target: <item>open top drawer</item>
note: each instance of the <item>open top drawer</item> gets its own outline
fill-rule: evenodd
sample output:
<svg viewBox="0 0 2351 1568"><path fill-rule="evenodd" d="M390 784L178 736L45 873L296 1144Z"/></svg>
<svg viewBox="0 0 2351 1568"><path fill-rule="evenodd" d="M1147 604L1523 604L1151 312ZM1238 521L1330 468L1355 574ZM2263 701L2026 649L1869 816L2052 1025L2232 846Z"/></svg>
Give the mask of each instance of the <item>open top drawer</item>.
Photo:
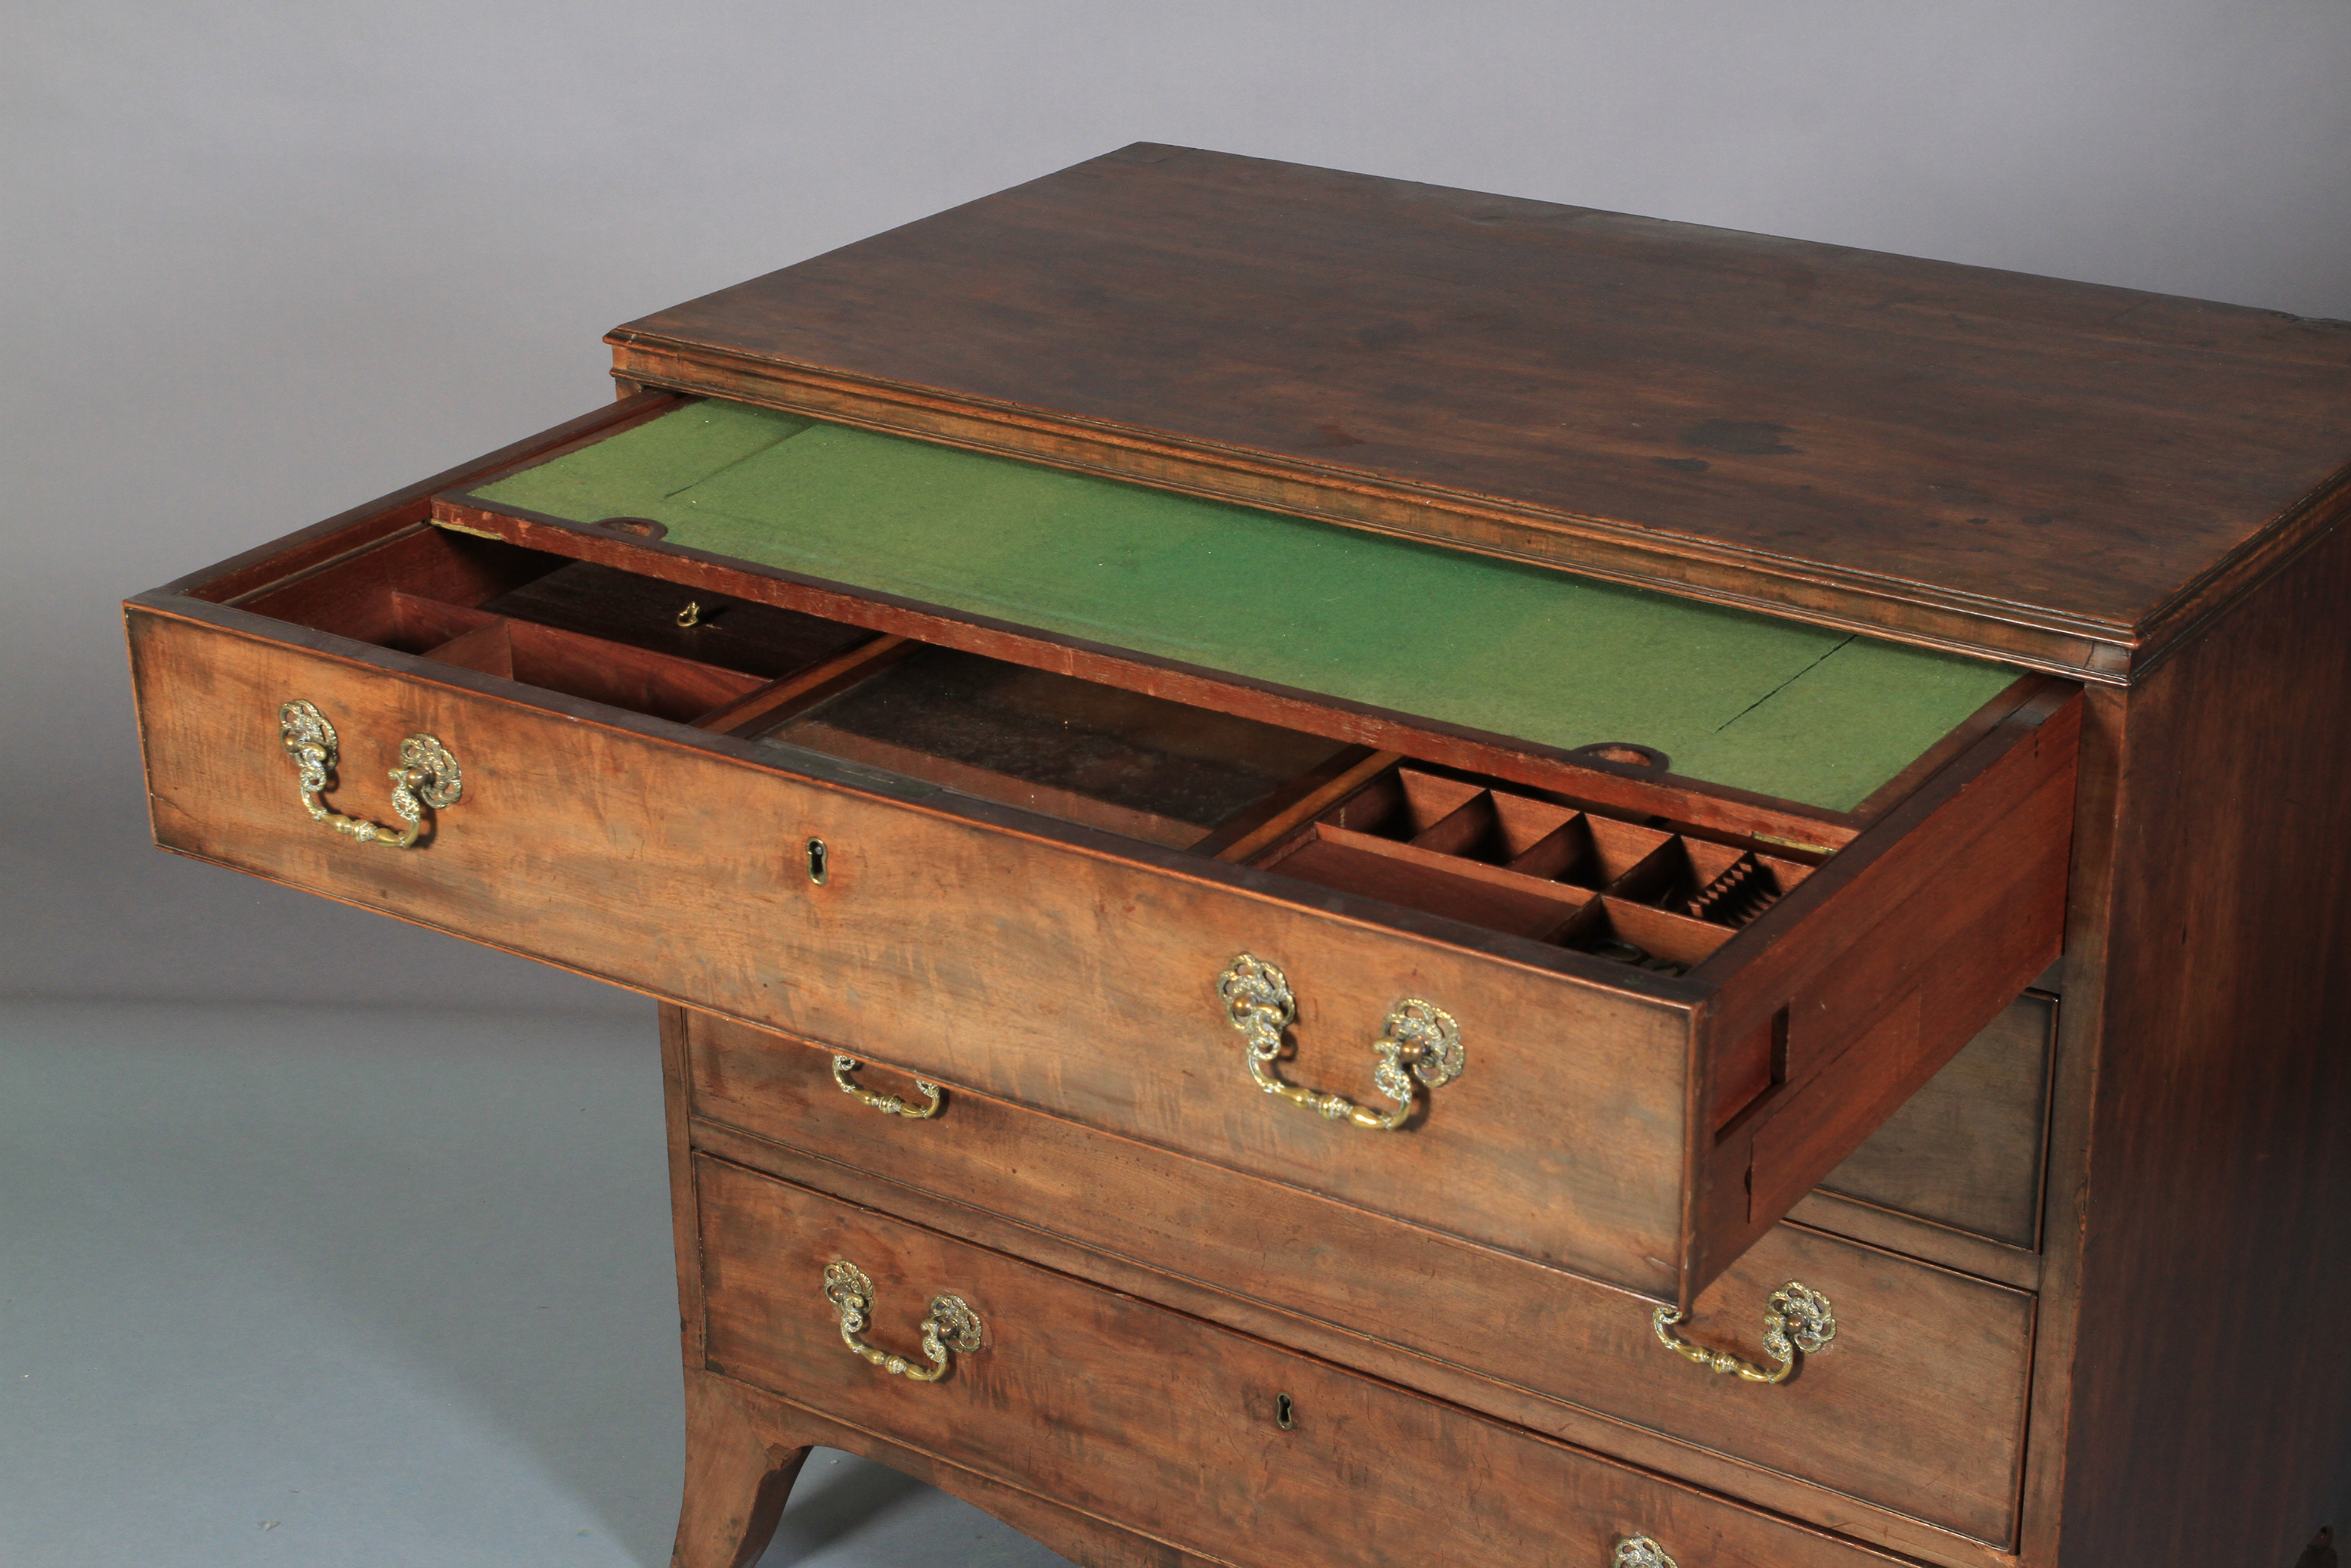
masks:
<svg viewBox="0 0 2351 1568"><path fill-rule="evenodd" d="M1667 769L1641 732L1569 745L1472 727L1452 712L1399 710L669 542L657 518L565 519L484 499L516 465L579 458L677 405L643 398L131 602L131 637L159 842L885 1062L1312 1190L1685 1305L2050 963L2060 948L2079 701L2065 683L1970 668L1886 687L1948 722L1864 768L1814 767L1810 799L1782 799ZM1643 695L1663 727L1683 723L1671 685ZM1718 664L1763 645L1733 626Z"/></svg>

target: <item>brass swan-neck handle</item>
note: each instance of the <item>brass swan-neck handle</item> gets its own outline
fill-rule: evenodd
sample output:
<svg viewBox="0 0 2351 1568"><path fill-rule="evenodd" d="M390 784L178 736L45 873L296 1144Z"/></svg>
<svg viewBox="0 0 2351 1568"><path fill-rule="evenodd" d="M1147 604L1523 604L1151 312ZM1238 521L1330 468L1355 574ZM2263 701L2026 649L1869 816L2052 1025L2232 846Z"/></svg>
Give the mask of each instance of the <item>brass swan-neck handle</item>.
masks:
<svg viewBox="0 0 2351 1568"><path fill-rule="evenodd" d="M918 1331L922 1351L929 1368L915 1365L908 1359L865 1343L862 1336L872 1315L874 1291L871 1280L852 1263L838 1259L823 1270L823 1293L833 1308L844 1343L854 1353L886 1374L898 1375L919 1383L936 1383L950 1372L950 1350L967 1354L981 1349L984 1331L980 1319L960 1297L944 1294L933 1297Z"/></svg>
<svg viewBox="0 0 2351 1568"><path fill-rule="evenodd" d="M1346 1096L1290 1084L1280 1079L1275 1064L1283 1049L1284 1033L1296 1020L1295 995L1279 967L1246 953L1233 958L1216 986L1230 1023L1245 1039L1247 1068L1259 1089L1332 1121L1344 1121L1370 1130L1391 1131L1400 1128L1411 1114L1419 1087L1439 1088L1459 1075L1466 1061L1456 1020L1443 1009L1417 998L1397 1002L1388 1014L1382 1037L1374 1042L1375 1087L1395 1105L1390 1112L1364 1107Z"/></svg>
<svg viewBox="0 0 2351 1568"><path fill-rule="evenodd" d="M945 1096L939 1084L916 1077L914 1085L927 1102L918 1108L899 1096L866 1090L849 1077L862 1065L852 1056L837 1053L832 1056L831 1073L840 1090L883 1113L914 1119L930 1119L939 1114Z"/></svg>
<svg viewBox="0 0 2351 1568"><path fill-rule="evenodd" d="M1771 1293L1765 1306L1763 1344L1773 1364L1768 1370L1727 1351L1709 1349L1688 1341L1674 1331L1684 1316L1677 1308L1661 1306L1653 1313L1653 1328L1657 1339L1673 1352L1718 1374L1734 1375L1742 1380L1774 1385L1786 1383L1794 1374L1801 1356L1826 1351L1835 1337L1838 1327L1828 1298L1797 1281L1789 1281Z"/></svg>
<svg viewBox="0 0 2351 1568"><path fill-rule="evenodd" d="M444 810L460 800L464 784L456 759L435 737L420 733L402 739L397 768L389 770L394 812L406 826L398 830L332 810L319 799L331 785L339 758L339 739L332 726L313 704L298 698L280 705L281 745L297 765L301 803L311 818L360 843L375 843L393 848L413 848L422 832L424 809Z"/></svg>

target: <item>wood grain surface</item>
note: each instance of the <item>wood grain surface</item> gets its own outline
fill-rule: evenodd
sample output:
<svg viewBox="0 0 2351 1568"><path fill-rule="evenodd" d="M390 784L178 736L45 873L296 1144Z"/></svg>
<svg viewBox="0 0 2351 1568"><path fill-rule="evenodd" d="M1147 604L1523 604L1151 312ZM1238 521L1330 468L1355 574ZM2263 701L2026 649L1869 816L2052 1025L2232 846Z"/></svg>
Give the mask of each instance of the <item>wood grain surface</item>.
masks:
<svg viewBox="0 0 2351 1568"><path fill-rule="evenodd" d="M1731 970L1729 948L1699 971L1700 978L1725 968L1708 1038L1729 1042L1770 1030L1779 1063L1771 1088L1711 1140L1689 1140L1689 1279L1703 1281L1807 1194L2059 956L2063 946L2081 713L2080 694L2053 690L2026 706L1861 840L1757 919L1740 944L1751 954ZM1712 1103L1708 1084L1698 1082L1693 1116ZM1722 1051L1707 1066L1736 1060Z"/></svg>
<svg viewBox="0 0 2351 1568"><path fill-rule="evenodd" d="M910 1068L1405 1214L1669 1297L1676 1288L1689 986L1462 926L1450 942L1390 928L1280 894L1276 878L969 801L950 810L807 779L764 763L757 747L402 656L355 645L341 658L283 638L336 641L225 610L195 607L258 635L141 610L131 623L157 833L168 846L812 1039L877 1041ZM1368 1098L1380 1020L1400 996L1430 995L1468 1022L1470 1068L1399 1134L1334 1125L1259 1092L1214 987L1241 951L1283 964L1300 998L1293 1078ZM296 695L317 704L342 734L344 758L331 805L381 818L389 810L381 773L405 734L435 735L461 761L466 791L413 852L355 845L308 820L277 735L277 705ZM810 838L829 845L829 880L811 884L802 851Z"/></svg>
<svg viewBox="0 0 2351 1568"><path fill-rule="evenodd" d="M706 1158L698 1161L709 1367L945 1459L1204 1554L1244 1564L1454 1561L1585 1568L1606 1563L1619 1540L1646 1533L1682 1560L1719 1568L1856 1568L1888 1558L1299 1355ZM925 1301L941 1291L962 1296L985 1323L985 1343L932 1385L885 1375L846 1349L819 1284L832 1260L849 1260L871 1277L876 1294L868 1342L901 1354L912 1351ZM1294 1414L1288 1430L1276 1418L1284 1394Z"/></svg>
<svg viewBox="0 0 2351 1568"><path fill-rule="evenodd" d="M792 1483L815 1445L859 1455L967 1501L1086 1568L1227 1568L1219 1560L1202 1557L902 1444L716 1374L690 1369L686 1375L687 1445L684 1493L671 1568L753 1568L770 1542Z"/></svg>
<svg viewBox="0 0 2351 1568"><path fill-rule="evenodd" d="M747 1568L811 1443L862 1452L964 1496L1076 1559L1110 1566L1459 1560L1599 1568L1622 1533L1653 1533L1688 1568L1826 1568L1903 1560L1993 1568L2323 1568L2351 1511L2351 1050L2341 866L2350 855L2351 329L2335 323L1143 144L618 329L620 402L132 601L129 622L154 829L165 846L709 1009L664 1018L690 1440L678 1568ZM1448 730L719 560L626 532L507 517L491 530L589 564L554 601L551 556L434 530L491 526L439 494L671 410L701 392L2064 672L2093 684L2078 702L2022 687L1852 814L1811 811ZM785 643L828 653L870 632L947 641L1732 835L1766 831L1841 852L1696 975L1668 979L1367 899L839 768L796 776L741 739L622 710L778 702ZM1210 986L1240 950L1287 967L1301 1005L1286 1076L1362 1096L1380 1015L1402 995L1429 996L1463 1019L1470 1066L1395 1136L1332 1127L1256 1092ZM342 731L335 807L381 820L399 737L434 733L462 758L467 791L412 852L346 843L303 813L275 709L303 696ZM989 1343L936 1388L883 1379L839 1344L813 1275L846 1254L883 1288L875 1337L904 1349L929 1291L961 1290L989 1322ZM1841 1338L1780 1389L1715 1379L1647 1341L1646 1301L1696 1298L1691 1336L1754 1356L1758 1296L1788 1277L1830 1291ZM2065 969L2043 1191L2031 1072L1896 1109L2053 954L2062 915ZM836 1045L949 1085L938 1123L884 1123L815 1072ZM605 594L622 566L749 612L716 635ZM772 612L757 656L712 655ZM832 875L809 882L806 841L823 838Z"/></svg>
<svg viewBox="0 0 2351 1568"><path fill-rule="evenodd" d="M2010 1006L1821 1183L1827 1191L1967 1231L2027 1251L2039 1247L2053 1039L2058 1001L2044 994L2030 993Z"/></svg>
<svg viewBox="0 0 2351 1568"><path fill-rule="evenodd" d="M250 594L250 604L427 648L424 659L173 595L152 596L133 615L133 647L159 833L170 845L820 1040L878 1042L906 1066L1487 1242L1685 1304L2002 1005L2022 981L1996 962L1938 968L1935 1006L1901 1041L1876 1045L1887 990L1949 940L1991 958L2043 941L2037 904L2004 905L2007 884L2063 862L2062 815L2015 813L1986 863L1998 873L1951 892L1932 880L2006 798L1974 782L2061 770L2064 737L2032 699L1684 981L1259 873L1197 862L881 777L894 798L810 780L778 766L779 753L502 679L515 662L431 657L449 631L399 585L420 578L459 604L517 592L547 567L505 545L413 528ZM1397 1000L1423 996L1468 1021L1477 1064L1392 1137L1321 1123L1256 1092L1212 987L1238 953L1280 964L1300 997L1290 1081L1369 1099L1370 1039ZM291 813L291 768L273 740L277 705L298 695L320 706L345 736L344 790L372 778L365 749L430 733L460 757L469 793L415 853L367 857ZM1806 992L1807 1010L1775 1066L1768 1020L1777 976ZM594 695L624 663L688 670L670 654L630 646L595 666ZM833 870L821 888L805 881L800 847L822 839ZM1719 1112L1760 1088L1758 1103L1718 1140ZM1728 1203L1758 1160L1768 1182L1753 1202ZM717 706L739 690L701 686L685 706ZM383 806L339 792L338 809L381 816ZM1872 965L1830 965L1845 950L1870 952Z"/></svg>
<svg viewBox="0 0 2351 1568"><path fill-rule="evenodd" d="M685 1021L695 1135L730 1159L807 1183L800 1162L778 1162L749 1138L711 1139L712 1125L734 1127L1220 1290L1277 1305L1550 1397L1896 1510L1996 1545L2011 1539L2032 1321L2031 1297L1878 1250L1787 1226L1773 1228L1700 1298L1685 1333L1761 1364L1763 1301L1792 1279L1827 1294L1839 1316L1840 1338L1787 1385L1770 1388L1708 1373L1656 1343L1649 1301L1530 1261L950 1086L941 1113L920 1123L875 1112L841 1093L831 1076L831 1051L695 1013ZM870 1062L857 1077L867 1087L916 1100L907 1075ZM1916 1148L1915 1164L1935 1169L1939 1148ZM1489 1413L1515 1418L1516 1405L1495 1399Z"/></svg>
<svg viewBox="0 0 2351 1568"><path fill-rule="evenodd" d="M2241 573L2341 511L2351 450L2351 329L2269 312L1172 147L1141 143L616 329L616 370L635 382L706 392L1645 581L2001 653L2095 675L2117 675L2243 585Z"/></svg>
<svg viewBox="0 0 2351 1568"><path fill-rule="evenodd" d="M2317 1528L2351 1519L2351 1364L2341 1352L2351 1301L2351 977L2343 868L2351 852L2351 650L2343 609L2351 600L2351 531L2335 532L2130 695L2112 810L2115 864L2095 1103L2087 1116L2086 1171L2066 1228L2081 1253L2065 1422L2061 1552L2066 1568L2193 1563L2219 1568L2290 1568Z"/></svg>
<svg viewBox="0 0 2351 1568"><path fill-rule="evenodd" d="M713 1154L756 1170L771 1170L793 1182L1043 1266L1476 1411L1578 1447L1939 1568L2013 1568L2014 1554L1878 1506L1549 1397L1308 1316L1079 1245L1049 1232L711 1124L701 1124L696 1134Z"/></svg>

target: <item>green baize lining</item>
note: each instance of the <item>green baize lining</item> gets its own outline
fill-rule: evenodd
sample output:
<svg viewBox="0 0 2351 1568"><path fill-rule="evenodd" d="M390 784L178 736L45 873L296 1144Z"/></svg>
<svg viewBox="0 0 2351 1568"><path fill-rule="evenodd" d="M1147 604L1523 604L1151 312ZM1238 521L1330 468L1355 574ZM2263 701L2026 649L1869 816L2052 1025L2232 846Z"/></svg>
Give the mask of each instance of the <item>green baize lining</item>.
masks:
<svg viewBox="0 0 2351 1568"><path fill-rule="evenodd" d="M1578 578L1561 571L828 423L712 399L695 402L476 490L478 498L586 523L622 515L660 520L671 542L843 584L1546 747L1635 742L1668 753L1675 774L1834 810L1850 810L2016 678L2015 669Z"/></svg>

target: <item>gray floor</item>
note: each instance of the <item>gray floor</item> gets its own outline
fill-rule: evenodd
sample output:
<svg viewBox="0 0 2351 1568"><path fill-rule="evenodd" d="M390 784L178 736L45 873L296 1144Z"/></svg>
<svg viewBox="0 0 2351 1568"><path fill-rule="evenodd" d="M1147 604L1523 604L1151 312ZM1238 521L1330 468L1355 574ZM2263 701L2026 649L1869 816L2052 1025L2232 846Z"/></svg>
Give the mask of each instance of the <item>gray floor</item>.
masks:
<svg viewBox="0 0 2351 1568"><path fill-rule="evenodd" d="M665 1562L680 1484L681 1410L657 1065L650 1011L572 1013L4 1002L0 1020L0 1563L35 1567L226 1568L236 1564L653 1567ZM1046 1568L1064 1561L958 1501L865 1461L823 1450L802 1475L766 1568L932 1563Z"/></svg>

